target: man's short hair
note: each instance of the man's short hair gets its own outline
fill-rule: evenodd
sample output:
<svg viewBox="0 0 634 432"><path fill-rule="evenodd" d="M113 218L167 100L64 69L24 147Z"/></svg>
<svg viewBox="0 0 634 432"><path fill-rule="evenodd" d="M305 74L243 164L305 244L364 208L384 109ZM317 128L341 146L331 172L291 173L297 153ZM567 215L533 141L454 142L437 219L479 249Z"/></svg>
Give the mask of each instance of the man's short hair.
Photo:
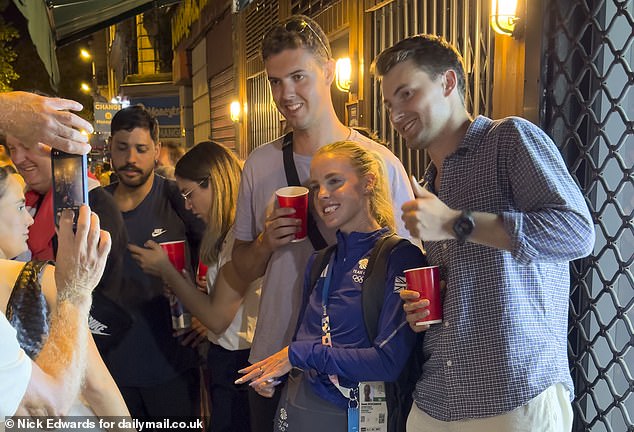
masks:
<svg viewBox="0 0 634 432"><path fill-rule="evenodd" d="M166 149L168 157L174 166L178 161L184 154L185 150L182 145L177 142L169 141L162 143L162 148Z"/></svg>
<svg viewBox="0 0 634 432"><path fill-rule="evenodd" d="M265 35L262 42L261 51L262 59L265 61L270 57L288 49L294 49L303 48L309 51L315 56L327 60L332 58L332 51L327 37L323 30L315 21L308 17L303 15L293 15L286 20L272 27Z"/></svg>
<svg viewBox="0 0 634 432"><path fill-rule="evenodd" d="M111 123L111 136L121 130L131 131L136 128L140 128L148 130L152 139L156 145L159 140L159 126L158 121L142 104L137 104L122 109L113 116Z"/></svg>
<svg viewBox="0 0 634 432"><path fill-rule="evenodd" d="M463 59L455 47L440 36L425 34L420 34L402 40L381 52L373 61L370 71L380 79L384 76L396 65L406 61L411 60L434 80L449 69L455 70L457 77L457 86L463 100L465 95L466 81Z"/></svg>

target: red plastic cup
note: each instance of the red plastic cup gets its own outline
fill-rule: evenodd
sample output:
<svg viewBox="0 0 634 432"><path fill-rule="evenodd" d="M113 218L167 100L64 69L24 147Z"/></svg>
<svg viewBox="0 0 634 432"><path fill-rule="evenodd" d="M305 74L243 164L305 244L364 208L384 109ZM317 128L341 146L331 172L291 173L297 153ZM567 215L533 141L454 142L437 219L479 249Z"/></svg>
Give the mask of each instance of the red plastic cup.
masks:
<svg viewBox="0 0 634 432"><path fill-rule="evenodd" d="M191 314L184 308L179 299L173 294L169 294L169 301L172 324L172 328L175 330L181 330L191 328ZM160 243L160 245L167 254L170 261L179 273L182 273L185 266L185 240L177 241Z"/></svg>
<svg viewBox="0 0 634 432"><path fill-rule="evenodd" d="M301 219L300 230L295 233L295 238L292 242L304 241L307 235L308 196L308 189L301 186L289 186L278 189L276 192L278 203L281 208L295 208L295 214L290 217Z"/></svg>
<svg viewBox="0 0 634 432"><path fill-rule="evenodd" d="M202 261L199 261L198 265L197 274L197 279L202 279L200 278L206 277L208 268L207 264L206 266Z"/></svg>
<svg viewBox="0 0 634 432"><path fill-rule="evenodd" d="M417 321L415 325L426 325L440 323L442 322L442 305L439 270L438 266L432 266L428 267L423 267L405 270L404 272L408 289L420 293L420 299L428 299L430 303L428 307L429 315L421 320Z"/></svg>
<svg viewBox="0 0 634 432"><path fill-rule="evenodd" d="M160 245L167 254L170 261L179 273L183 273L182 272L185 266L185 240L177 241L160 243Z"/></svg>

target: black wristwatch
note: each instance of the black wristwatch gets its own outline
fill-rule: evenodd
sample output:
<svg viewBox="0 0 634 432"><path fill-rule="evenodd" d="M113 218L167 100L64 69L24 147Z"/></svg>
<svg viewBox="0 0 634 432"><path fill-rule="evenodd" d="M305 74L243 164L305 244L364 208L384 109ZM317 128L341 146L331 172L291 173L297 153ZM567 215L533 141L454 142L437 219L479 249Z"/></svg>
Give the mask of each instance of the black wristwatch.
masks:
<svg viewBox="0 0 634 432"><path fill-rule="evenodd" d="M467 239L472 233L475 226L475 222L470 211L467 210L462 212L458 218L455 221L453 225L453 230L457 240L458 244L464 244Z"/></svg>

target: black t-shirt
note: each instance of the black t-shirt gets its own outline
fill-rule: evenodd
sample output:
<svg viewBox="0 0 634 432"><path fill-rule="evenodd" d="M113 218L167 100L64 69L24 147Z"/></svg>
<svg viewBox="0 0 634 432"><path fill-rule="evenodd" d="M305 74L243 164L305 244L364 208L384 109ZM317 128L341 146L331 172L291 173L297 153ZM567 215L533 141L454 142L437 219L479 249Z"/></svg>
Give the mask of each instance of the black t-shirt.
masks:
<svg viewBox="0 0 634 432"><path fill-rule="evenodd" d="M103 275L96 289L105 293L116 292L120 289L123 267L123 260L127 247L128 240L126 228L121 213L118 209L113 197L101 187L96 187L89 191L89 203L91 210L99 216L101 229L109 232L111 237L111 248Z"/></svg>
<svg viewBox="0 0 634 432"><path fill-rule="evenodd" d="M151 386L171 380L183 371L197 365L197 354L195 350L181 345L179 339L172 336L171 318L168 299L164 296L164 288L161 279L145 274L127 250L123 260L123 284L119 294L114 300L125 308L132 317L133 323L117 345L106 351L102 350L102 354L111 373L119 385L140 387ZM187 250L190 258L189 263L197 262L198 250L205 225L184 207L184 202L174 182L155 175L151 191L135 209L122 213L130 243L141 246L148 240L153 240L158 243L182 240L187 240ZM113 194L118 184L112 184L105 188Z"/></svg>

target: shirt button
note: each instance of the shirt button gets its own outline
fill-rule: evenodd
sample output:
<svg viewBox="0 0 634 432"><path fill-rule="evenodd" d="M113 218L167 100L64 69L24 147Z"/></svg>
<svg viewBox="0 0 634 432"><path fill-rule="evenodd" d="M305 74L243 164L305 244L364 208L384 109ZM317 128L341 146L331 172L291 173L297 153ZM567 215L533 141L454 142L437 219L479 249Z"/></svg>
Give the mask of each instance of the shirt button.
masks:
<svg viewBox="0 0 634 432"><path fill-rule="evenodd" d="M451 365L452 367L452 361L450 360L449 359L446 363L446 365L450 367Z"/></svg>
<svg viewBox="0 0 634 432"><path fill-rule="evenodd" d="M447 328L448 326L449 328L449 323L448 321L444 321L443 324L443 326Z"/></svg>
<svg viewBox="0 0 634 432"><path fill-rule="evenodd" d="M447 243L443 243L443 246L442 246L444 250L447 250L448 247Z"/></svg>

